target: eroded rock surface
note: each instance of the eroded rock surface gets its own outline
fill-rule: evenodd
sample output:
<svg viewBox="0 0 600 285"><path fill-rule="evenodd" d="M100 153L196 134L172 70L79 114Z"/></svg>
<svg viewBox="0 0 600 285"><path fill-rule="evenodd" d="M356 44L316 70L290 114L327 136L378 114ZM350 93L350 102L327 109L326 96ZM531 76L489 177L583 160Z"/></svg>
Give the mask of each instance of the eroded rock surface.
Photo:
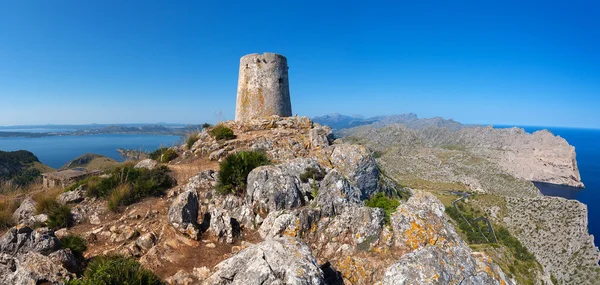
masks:
<svg viewBox="0 0 600 285"><path fill-rule="evenodd" d="M267 285L284 284L324 284L323 274L311 252L309 247L296 239L287 237L288 238L277 238L269 239L258 244L247 248L243 250L231 258L224 261L215 267L212 274L203 284L263 284Z"/></svg>

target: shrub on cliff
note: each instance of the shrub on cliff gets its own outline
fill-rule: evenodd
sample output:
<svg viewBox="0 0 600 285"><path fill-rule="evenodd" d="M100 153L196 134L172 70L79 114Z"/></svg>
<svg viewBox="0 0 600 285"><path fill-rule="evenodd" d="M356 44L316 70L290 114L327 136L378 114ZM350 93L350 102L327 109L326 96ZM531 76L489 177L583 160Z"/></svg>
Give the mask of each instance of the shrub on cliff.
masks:
<svg viewBox="0 0 600 285"><path fill-rule="evenodd" d="M400 203L397 199L392 198L388 197L382 192L376 194L369 199L365 201L365 205L369 207L376 208L380 208L384 210L385 214L385 222L389 224L391 214L395 212Z"/></svg>
<svg viewBox="0 0 600 285"><path fill-rule="evenodd" d="M228 140L236 138L233 131L229 128L225 126L221 125L217 125L212 129L210 130L210 134L217 140Z"/></svg>
<svg viewBox="0 0 600 285"><path fill-rule="evenodd" d="M255 168L264 165L270 164L269 160L264 153L253 151L244 151L232 154L226 157L220 165L220 169L218 178L217 189L220 193L227 194L231 193L238 194L244 193L246 186L248 174Z"/></svg>
<svg viewBox="0 0 600 285"><path fill-rule="evenodd" d="M118 284L158 285L163 283L156 275L149 270L143 268L135 259L117 255L111 256L99 256L94 258L90 263L85 271L82 279L73 280L68 282L69 285L73 285Z"/></svg>
<svg viewBox="0 0 600 285"><path fill-rule="evenodd" d="M168 148L160 148L149 154L149 157L154 160L164 163L167 163L174 159L178 157L178 155L176 151L172 149Z"/></svg>

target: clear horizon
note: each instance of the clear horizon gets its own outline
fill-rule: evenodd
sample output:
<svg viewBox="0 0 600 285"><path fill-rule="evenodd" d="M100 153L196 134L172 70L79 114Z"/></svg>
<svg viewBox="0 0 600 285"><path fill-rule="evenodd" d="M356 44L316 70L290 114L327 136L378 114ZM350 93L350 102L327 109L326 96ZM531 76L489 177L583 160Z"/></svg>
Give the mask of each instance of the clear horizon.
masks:
<svg viewBox="0 0 600 285"><path fill-rule="evenodd" d="M277 52L288 58L293 113L313 117L334 112L365 115L416 113L420 118L436 117L451 118L465 124L543 126L596 129L600 128L600 31L600 4L594 1L571 1L564 3L529 1L503 1L499 3L469 1L456 5L450 2L428 1L393 3L383 1L303 2L265 1L257 8L256 3L235 1L166 3L159 1L85 1L65 0L53 2L39 1L5 1L0 7L0 125L116 124L120 122L178 122L186 124L234 119L239 57L250 53Z"/></svg>

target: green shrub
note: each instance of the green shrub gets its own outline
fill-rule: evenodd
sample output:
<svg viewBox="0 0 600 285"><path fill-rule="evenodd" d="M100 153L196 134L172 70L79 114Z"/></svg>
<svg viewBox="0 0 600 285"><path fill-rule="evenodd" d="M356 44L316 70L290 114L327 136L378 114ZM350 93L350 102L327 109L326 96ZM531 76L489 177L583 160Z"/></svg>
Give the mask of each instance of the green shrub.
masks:
<svg viewBox="0 0 600 285"><path fill-rule="evenodd" d="M136 285L158 285L163 283L156 275L149 270L143 268L135 259L122 256L115 255L113 256L99 256L93 259L89 264L83 275L82 279L70 281L68 285L94 285L98 284L105 285L115 285L119 284Z"/></svg>
<svg viewBox="0 0 600 285"><path fill-rule="evenodd" d="M134 168L132 164L128 164L115 168L111 173L110 177L105 178L98 182L97 186L89 187L87 191L88 196L103 198L108 197L110 210L116 211L118 207L132 204L146 197L162 195L165 190L175 185L174 179L170 176L170 172L169 168L163 165L150 170L143 168Z"/></svg>
<svg viewBox="0 0 600 285"><path fill-rule="evenodd" d="M217 126L210 130L210 134L217 140L228 140L236 138L236 137L231 129L225 126L221 125L217 125Z"/></svg>
<svg viewBox="0 0 600 285"><path fill-rule="evenodd" d="M47 223L48 227L55 229L69 227L73 224L73 218L70 207L64 205L60 205L55 208L51 209L48 214L48 218Z"/></svg>
<svg viewBox="0 0 600 285"><path fill-rule="evenodd" d="M199 131L195 131L187 133L186 144L186 145L188 149L192 149L192 147L199 139L198 134L199 136Z"/></svg>
<svg viewBox="0 0 600 285"><path fill-rule="evenodd" d="M41 214L46 214L48 215L51 211L60 206L60 202L59 204L54 198L45 197L45 198L38 200L37 201L36 208L36 212L38 215Z"/></svg>
<svg viewBox="0 0 600 285"><path fill-rule="evenodd" d="M312 167L308 167L310 168L306 168L304 173L300 175L300 180L304 183L306 183L311 179L318 181L321 181L325 176L325 171Z"/></svg>
<svg viewBox="0 0 600 285"><path fill-rule="evenodd" d="M63 248L67 248L70 249L78 263L82 265L86 262L83 254L87 249L87 244L84 238L74 235L69 235L60 239Z"/></svg>
<svg viewBox="0 0 600 285"><path fill-rule="evenodd" d="M220 165L220 170L218 178L217 189L219 192L224 194L233 193L240 194L245 192L248 174L255 168L264 165L270 164L270 162L264 153L253 151L243 151L241 152L232 154L226 157Z"/></svg>
<svg viewBox="0 0 600 285"><path fill-rule="evenodd" d="M385 222L389 224L391 214L395 212L400 203L397 199L392 198L388 197L383 193L380 192L374 195L369 199L365 201L365 205L369 207L376 208L380 208L384 210L385 214Z"/></svg>
<svg viewBox="0 0 600 285"><path fill-rule="evenodd" d="M176 151L170 148L160 148L149 154L149 157L154 160L159 161L157 162L167 163L174 159L178 157L178 155Z"/></svg>
<svg viewBox="0 0 600 285"><path fill-rule="evenodd" d="M208 123L204 123L202 126L203 130L204 129L212 127L212 125Z"/></svg>

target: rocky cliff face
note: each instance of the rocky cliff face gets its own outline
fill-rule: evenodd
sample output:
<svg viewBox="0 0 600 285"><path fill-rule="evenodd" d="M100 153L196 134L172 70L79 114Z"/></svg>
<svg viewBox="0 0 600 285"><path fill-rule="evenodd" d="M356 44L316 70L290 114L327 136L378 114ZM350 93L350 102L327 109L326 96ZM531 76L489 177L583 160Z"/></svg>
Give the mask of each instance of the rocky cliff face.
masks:
<svg viewBox="0 0 600 285"><path fill-rule="evenodd" d="M600 271L598 265L600 258L600 253L594 244L594 239L588 232L587 207L580 202L554 197L540 197L536 198L506 198L508 214L503 220L519 239L536 257L539 262L543 265L545 270L562 284L597 284L600 277Z"/></svg>

